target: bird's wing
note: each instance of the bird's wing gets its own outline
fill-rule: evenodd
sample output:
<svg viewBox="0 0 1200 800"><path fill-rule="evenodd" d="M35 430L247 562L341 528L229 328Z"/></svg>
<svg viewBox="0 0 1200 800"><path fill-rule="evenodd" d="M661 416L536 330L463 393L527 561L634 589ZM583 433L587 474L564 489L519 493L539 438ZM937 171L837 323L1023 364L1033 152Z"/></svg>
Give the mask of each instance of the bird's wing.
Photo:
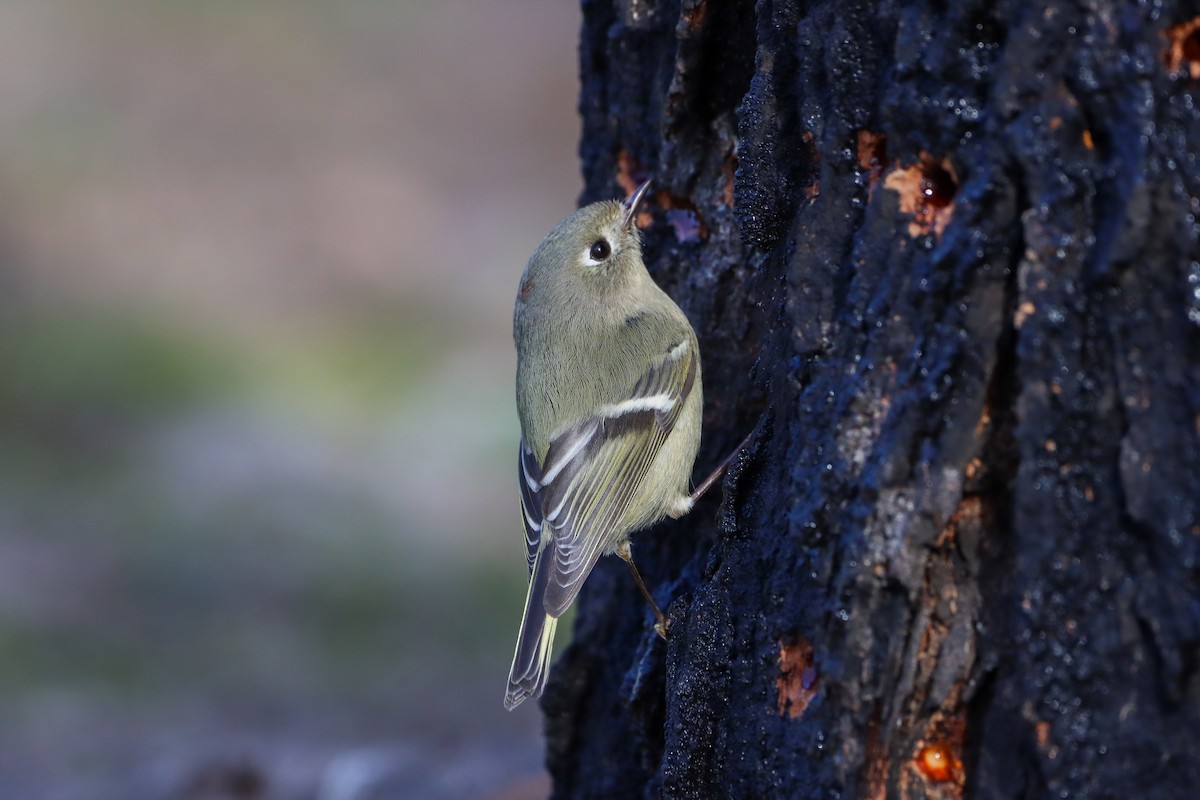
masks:
<svg viewBox="0 0 1200 800"><path fill-rule="evenodd" d="M519 453L519 474L521 509L524 528L528 567L532 571L536 560L542 533L542 505L541 501L542 473L534 454L522 437Z"/></svg>
<svg viewBox="0 0 1200 800"><path fill-rule="evenodd" d="M551 442L541 467L541 477L533 493L541 504L536 530L531 525L530 515L526 513L526 531L532 554L537 554L531 530L555 540L555 560L545 593L546 612L557 617L569 607L599 556L615 546L622 532L617 526L654 459L673 428L694 385L697 371L695 345L686 339L663 352L643 374L623 401L598 407L593 415L559 433Z"/></svg>

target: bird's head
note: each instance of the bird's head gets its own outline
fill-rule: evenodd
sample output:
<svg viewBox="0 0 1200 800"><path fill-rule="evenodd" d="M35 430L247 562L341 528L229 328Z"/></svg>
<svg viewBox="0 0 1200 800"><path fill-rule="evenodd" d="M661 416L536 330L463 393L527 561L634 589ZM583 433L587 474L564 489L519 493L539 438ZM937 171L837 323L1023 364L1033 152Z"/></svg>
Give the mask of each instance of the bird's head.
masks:
<svg viewBox="0 0 1200 800"><path fill-rule="evenodd" d="M531 257L521 283L520 300L527 300L532 293L546 291L578 294L582 292L602 299L639 280L645 272L639 231L636 224L637 209L648 192L650 181L644 183L624 202L613 200L594 203L581 208L562 221L541 243Z"/></svg>

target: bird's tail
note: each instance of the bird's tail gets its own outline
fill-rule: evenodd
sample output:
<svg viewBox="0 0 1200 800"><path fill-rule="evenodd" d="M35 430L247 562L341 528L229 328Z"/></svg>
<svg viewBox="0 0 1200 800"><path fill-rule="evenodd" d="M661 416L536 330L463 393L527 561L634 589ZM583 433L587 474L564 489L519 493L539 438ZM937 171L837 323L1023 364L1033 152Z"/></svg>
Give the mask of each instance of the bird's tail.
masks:
<svg viewBox="0 0 1200 800"><path fill-rule="evenodd" d="M546 683L554 636L558 618L545 612L544 597L551 566L554 560L554 547L551 543L541 549L533 568L505 698L505 707L511 710L528 698L540 696Z"/></svg>

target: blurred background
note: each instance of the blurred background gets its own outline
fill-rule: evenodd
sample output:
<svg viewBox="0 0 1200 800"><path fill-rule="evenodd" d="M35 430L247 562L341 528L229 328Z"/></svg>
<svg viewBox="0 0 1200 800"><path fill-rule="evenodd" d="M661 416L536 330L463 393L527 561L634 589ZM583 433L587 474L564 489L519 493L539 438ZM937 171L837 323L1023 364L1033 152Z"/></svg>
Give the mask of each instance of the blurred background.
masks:
<svg viewBox="0 0 1200 800"><path fill-rule="evenodd" d="M545 796L539 714L533 703L507 714L501 699L524 594L525 570L516 496L511 305L519 272L541 236L574 207L577 192L577 5L559 0L508 3L360 0L7 0L0 14L0 798L72 800L163 798L515 798Z"/></svg>

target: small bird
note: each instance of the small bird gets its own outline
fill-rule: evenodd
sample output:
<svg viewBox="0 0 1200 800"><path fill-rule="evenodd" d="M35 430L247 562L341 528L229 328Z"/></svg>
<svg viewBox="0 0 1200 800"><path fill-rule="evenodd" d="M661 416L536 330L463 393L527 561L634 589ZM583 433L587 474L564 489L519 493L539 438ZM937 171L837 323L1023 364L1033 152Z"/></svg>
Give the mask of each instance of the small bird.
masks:
<svg viewBox="0 0 1200 800"><path fill-rule="evenodd" d="M626 202L606 201L584 206L561 222L537 247L521 276L514 314L514 335L517 351L517 405L522 431L519 456L520 498L531 577L504 704L509 710L544 690L557 620L573 602L600 555L615 553L625 561L658 619L655 629L665 638L667 623L633 563L629 535L668 517L681 517L719 476L724 464L695 491L689 494L690 477L700 443L703 400L697 336L683 312L653 281L643 262L640 235L634 219L650 185L648 180Z"/></svg>

